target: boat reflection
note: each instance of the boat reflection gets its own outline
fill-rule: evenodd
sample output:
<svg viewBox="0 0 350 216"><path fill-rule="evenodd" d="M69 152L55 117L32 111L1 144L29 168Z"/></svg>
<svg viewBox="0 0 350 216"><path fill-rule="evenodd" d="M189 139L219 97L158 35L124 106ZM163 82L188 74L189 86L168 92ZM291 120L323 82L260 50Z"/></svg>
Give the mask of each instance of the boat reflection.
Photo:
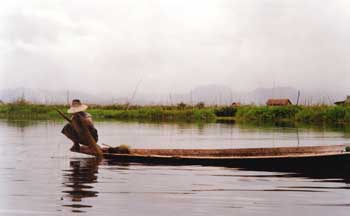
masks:
<svg viewBox="0 0 350 216"><path fill-rule="evenodd" d="M315 166L290 166L287 164L273 164L267 165L255 163L251 164L245 164L240 166L236 165L222 164L195 164L167 163L163 161L165 163L152 163L154 161L147 163L137 163L146 166L184 166L195 165L223 167L236 170L247 171L266 172L277 173L281 173L283 177L293 177L313 179L317 181L326 182L342 182L350 185L350 168L345 164L338 166L331 163L335 161L329 161L329 164L322 164L321 162L319 167ZM126 162L122 162L120 160L113 159L105 161L110 166L116 165L120 166L124 163L124 165L130 165Z"/></svg>
<svg viewBox="0 0 350 216"><path fill-rule="evenodd" d="M62 206L71 208L71 212L85 212L81 209L86 208L90 208L93 206L86 204L81 204L84 198L98 197L98 191L93 190L94 188L92 185L97 182L98 166L100 163L100 161L94 158L86 158L70 161L70 165L71 169L64 170L63 179L63 184L66 190L62 191L69 198L71 202L69 204L65 204Z"/></svg>
<svg viewBox="0 0 350 216"><path fill-rule="evenodd" d="M97 183L99 166L102 162L93 158L87 158L83 159L78 159L70 161L70 169L64 170L63 179L64 191L61 191L66 194L63 198L64 202L63 206L65 210L77 213L84 213L90 208L92 208L95 199L86 199L89 198L96 198L99 193L95 188L95 184ZM319 169L297 169L292 167L275 165L277 166L268 166L269 168L265 166L251 166L247 167L227 166L220 166L230 169L234 172L238 170L253 171L271 172L271 176L265 173L261 175L257 172L256 176L246 175L242 173L236 173L245 177L255 177L260 179L265 177L298 178L305 178L312 179L312 181L319 182L350 183L350 174L349 170L342 167L338 169L327 169L327 167L319 167ZM127 167L131 166L135 163L122 162L117 160L103 160L104 169L108 166L109 171L124 169ZM324 187L292 185L285 190L291 189L289 191L305 189L305 191L310 191ZM134 164L141 164L144 166L183 166L180 164L165 164L139 163ZM348 185L346 185L338 188L345 189L349 189ZM275 191L281 190L278 187ZM331 188L336 190L337 187Z"/></svg>
<svg viewBox="0 0 350 216"><path fill-rule="evenodd" d="M249 167L247 168L239 168L239 170L246 171L257 171L279 173L285 173L285 176L302 178L313 179L316 181L325 182L335 182L339 183L340 182L348 184L350 184L350 170L348 169L344 169L340 167L339 169L326 169L328 168L322 169L323 168L315 169L298 169L287 167L283 168L281 167L269 168L253 167Z"/></svg>

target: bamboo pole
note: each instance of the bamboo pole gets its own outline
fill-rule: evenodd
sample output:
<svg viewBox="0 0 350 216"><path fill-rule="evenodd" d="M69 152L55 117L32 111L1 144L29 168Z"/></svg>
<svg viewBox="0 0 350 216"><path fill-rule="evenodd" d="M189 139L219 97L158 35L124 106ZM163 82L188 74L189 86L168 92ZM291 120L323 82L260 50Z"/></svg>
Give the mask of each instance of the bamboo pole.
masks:
<svg viewBox="0 0 350 216"><path fill-rule="evenodd" d="M60 116L61 114L61 118L62 117L70 123L73 121L68 117L61 111L59 109L55 108L55 109L59 114Z"/></svg>

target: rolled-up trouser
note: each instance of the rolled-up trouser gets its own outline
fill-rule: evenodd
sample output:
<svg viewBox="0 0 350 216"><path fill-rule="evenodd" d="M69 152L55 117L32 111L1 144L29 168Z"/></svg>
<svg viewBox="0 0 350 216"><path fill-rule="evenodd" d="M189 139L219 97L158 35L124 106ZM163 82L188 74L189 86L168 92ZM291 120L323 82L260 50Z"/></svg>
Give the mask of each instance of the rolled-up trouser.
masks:
<svg viewBox="0 0 350 216"><path fill-rule="evenodd" d="M86 144L83 138L79 136L79 135L74 129L71 124L70 125L69 123L65 125L61 132L62 133L68 138L74 142L75 143L80 143L80 144L88 146L87 142ZM89 131L93 138L97 143L98 140L98 134L97 129L90 125L88 127Z"/></svg>

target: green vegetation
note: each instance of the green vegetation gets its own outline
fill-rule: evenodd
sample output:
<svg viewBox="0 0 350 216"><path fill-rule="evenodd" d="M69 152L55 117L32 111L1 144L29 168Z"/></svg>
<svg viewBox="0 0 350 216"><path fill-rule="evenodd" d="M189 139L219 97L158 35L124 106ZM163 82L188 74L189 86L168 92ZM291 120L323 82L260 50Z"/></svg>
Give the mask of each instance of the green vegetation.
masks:
<svg viewBox="0 0 350 216"><path fill-rule="evenodd" d="M140 107L140 108L124 110L106 109L101 109L91 108L88 112L92 114L95 118L102 119L107 119L130 120L139 120L162 121L210 121L215 120L215 115L211 109L205 109L175 108L171 109L163 107Z"/></svg>
<svg viewBox="0 0 350 216"><path fill-rule="evenodd" d="M54 108L57 108L63 111L67 109L66 107L62 106L49 106L45 105L27 104L20 104L14 103L12 104L0 105L0 117L2 118L17 119L37 119L41 120L50 119L56 119L60 118Z"/></svg>
<svg viewBox="0 0 350 216"><path fill-rule="evenodd" d="M232 117L236 115L237 109L236 107L228 106L222 106L224 107L219 107L214 110L216 116L219 117Z"/></svg>
<svg viewBox="0 0 350 216"><path fill-rule="evenodd" d="M302 107L296 106L241 106L237 111L236 115L236 119L239 121L256 122L275 122L288 121L292 121L296 120L295 115L302 110Z"/></svg>
<svg viewBox="0 0 350 216"><path fill-rule="evenodd" d="M178 106L137 106L115 105L102 106L96 105L90 105L88 112L97 120L113 119L118 120L131 120L154 121L200 121L209 122L215 120L215 115L212 108L196 108L181 104ZM0 118L17 119L61 119L61 118L54 109L56 108L64 112L69 108L67 106L59 105L47 105L33 104L26 102L16 102L14 103L0 105Z"/></svg>
<svg viewBox="0 0 350 216"><path fill-rule="evenodd" d="M350 106L328 106L324 105L304 106L297 106L291 105L289 106L243 106L238 108L237 112L235 117L237 121L244 122L258 122L256 123L265 122L291 122L311 124L341 124L345 123L350 122Z"/></svg>
<svg viewBox="0 0 350 216"><path fill-rule="evenodd" d="M342 124L350 122L350 106L328 106L324 105L306 106L296 106L292 105L288 106L240 106L236 107L228 106L213 106L209 107L204 105L204 103L200 103L194 106L182 103L174 106L139 106L117 105L108 105L104 106L98 105L90 105L88 112L92 114L95 119L100 120L108 120L106 119L116 120L156 121L158 122L165 121L175 122L179 121L190 121L211 122L215 120L233 120L244 123L264 124L268 123L284 125L297 123L304 124L320 125L327 124ZM63 105L43 105L30 103L22 99L12 103L0 105L0 117L10 119L62 119L55 110L55 108L59 109L64 112L69 108Z"/></svg>

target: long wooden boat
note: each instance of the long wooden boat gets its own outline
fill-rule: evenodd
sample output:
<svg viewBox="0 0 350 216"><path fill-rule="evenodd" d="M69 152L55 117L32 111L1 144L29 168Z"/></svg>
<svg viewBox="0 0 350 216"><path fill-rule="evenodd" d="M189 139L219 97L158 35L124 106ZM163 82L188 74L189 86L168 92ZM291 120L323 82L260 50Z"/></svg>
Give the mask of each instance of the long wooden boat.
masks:
<svg viewBox="0 0 350 216"><path fill-rule="evenodd" d="M223 149L131 149L126 152L121 151L118 147L114 148L103 148L103 157L117 162L130 162L152 164L177 165L199 165L220 166L244 168L252 169L292 171L309 170L315 170L319 169L326 170L341 171L350 170L350 144L348 145L307 146L299 147L284 147L262 148ZM78 153L91 154L90 150L86 147L81 147Z"/></svg>

